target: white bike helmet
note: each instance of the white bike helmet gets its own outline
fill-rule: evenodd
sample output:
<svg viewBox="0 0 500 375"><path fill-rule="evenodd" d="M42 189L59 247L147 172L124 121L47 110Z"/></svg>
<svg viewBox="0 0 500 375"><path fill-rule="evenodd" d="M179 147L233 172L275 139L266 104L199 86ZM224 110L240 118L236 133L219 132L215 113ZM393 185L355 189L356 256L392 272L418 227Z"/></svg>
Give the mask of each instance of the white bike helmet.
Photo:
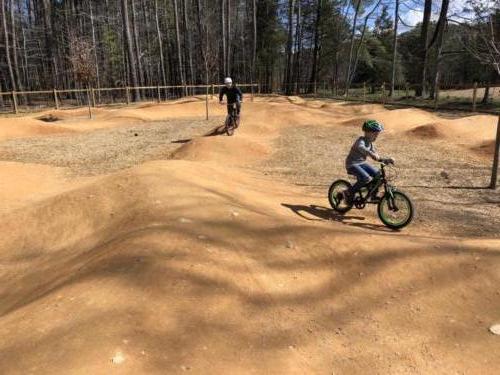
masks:
<svg viewBox="0 0 500 375"><path fill-rule="evenodd" d="M233 82L231 78L230 77L226 77L224 80L224 84L228 87L231 87Z"/></svg>

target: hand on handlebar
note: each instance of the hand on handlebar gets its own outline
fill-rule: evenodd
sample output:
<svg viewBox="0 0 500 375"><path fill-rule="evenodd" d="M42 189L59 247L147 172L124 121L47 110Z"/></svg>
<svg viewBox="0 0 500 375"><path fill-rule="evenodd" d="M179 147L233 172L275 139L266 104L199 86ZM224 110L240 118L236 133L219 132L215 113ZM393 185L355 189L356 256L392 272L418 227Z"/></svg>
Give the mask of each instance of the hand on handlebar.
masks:
<svg viewBox="0 0 500 375"><path fill-rule="evenodd" d="M390 165L392 164L393 165L395 164L395 160L393 158L389 157L390 158L385 158L381 159L381 161L383 164Z"/></svg>

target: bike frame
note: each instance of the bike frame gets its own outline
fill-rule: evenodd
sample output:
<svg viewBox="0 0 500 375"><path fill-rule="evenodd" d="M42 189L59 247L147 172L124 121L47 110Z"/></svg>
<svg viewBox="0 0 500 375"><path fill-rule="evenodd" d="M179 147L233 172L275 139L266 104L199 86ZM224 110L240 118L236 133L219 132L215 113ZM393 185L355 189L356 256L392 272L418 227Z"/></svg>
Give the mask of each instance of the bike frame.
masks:
<svg viewBox="0 0 500 375"><path fill-rule="evenodd" d="M236 107L236 103L232 103L230 106L230 110L228 115L229 119L228 126L230 126L234 128L236 127L236 123L239 116L238 116Z"/></svg>
<svg viewBox="0 0 500 375"><path fill-rule="evenodd" d="M386 177L385 169L385 165L381 163L381 170L380 177L375 181L370 182L366 187L368 191L364 197L360 189L357 193L359 196L361 204L378 204L380 200L372 200L368 198L378 194L379 190L382 185L384 186L384 196L388 194L393 198L393 193L394 188L388 184ZM390 205L393 205L393 199L389 199Z"/></svg>

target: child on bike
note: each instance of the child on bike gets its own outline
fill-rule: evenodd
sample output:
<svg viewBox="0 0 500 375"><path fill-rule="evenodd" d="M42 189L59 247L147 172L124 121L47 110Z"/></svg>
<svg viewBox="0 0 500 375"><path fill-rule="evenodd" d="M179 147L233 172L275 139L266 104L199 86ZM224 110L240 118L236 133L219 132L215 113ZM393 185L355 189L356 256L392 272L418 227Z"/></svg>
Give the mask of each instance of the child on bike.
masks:
<svg viewBox="0 0 500 375"><path fill-rule="evenodd" d="M366 161L368 157L376 161L388 164L394 163L394 159L390 158L382 158L376 151L373 144L376 140L378 136L384 129L382 124L375 120L368 120L363 123L362 128L364 135L358 138L351 148L345 162L345 166L348 174L356 176L357 181L350 190L346 192L342 198L350 201L360 189L370 183L374 178L378 178L380 171L371 165Z"/></svg>
<svg viewBox="0 0 500 375"><path fill-rule="evenodd" d="M243 99L243 95L240 89L235 85L230 77L226 77L224 81L225 86L220 90L219 97L219 103L222 104L224 95L226 95L227 99L227 104L228 114L231 114L232 105L236 103L236 110L238 117L241 110L241 103Z"/></svg>

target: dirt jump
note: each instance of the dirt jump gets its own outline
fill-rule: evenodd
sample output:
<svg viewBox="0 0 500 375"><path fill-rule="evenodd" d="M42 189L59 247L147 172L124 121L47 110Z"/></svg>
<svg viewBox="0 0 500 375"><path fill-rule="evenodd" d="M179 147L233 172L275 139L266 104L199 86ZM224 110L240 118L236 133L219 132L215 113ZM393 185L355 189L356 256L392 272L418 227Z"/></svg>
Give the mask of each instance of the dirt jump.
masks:
<svg viewBox="0 0 500 375"><path fill-rule="evenodd" d="M497 372L500 365L500 337L489 331L500 319L500 194L483 188L489 183L496 117L484 115L465 116L412 109L388 109L383 106L277 97L258 97L243 104L241 123L234 136L206 136L224 122L225 107L210 101L211 120L205 122L205 101L198 97L171 103L94 109L93 119L87 119L87 109L54 111L22 117L0 119L0 374L174 374L178 373L215 374L261 373L274 374L485 374ZM327 188L334 179L345 178L344 159L366 118L381 120L388 130L376 141L381 152L396 158L394 183L413 198L416 210L414 221L402 231L391 231L380 222L373 206L336 215L328 205Z"/></svg>

